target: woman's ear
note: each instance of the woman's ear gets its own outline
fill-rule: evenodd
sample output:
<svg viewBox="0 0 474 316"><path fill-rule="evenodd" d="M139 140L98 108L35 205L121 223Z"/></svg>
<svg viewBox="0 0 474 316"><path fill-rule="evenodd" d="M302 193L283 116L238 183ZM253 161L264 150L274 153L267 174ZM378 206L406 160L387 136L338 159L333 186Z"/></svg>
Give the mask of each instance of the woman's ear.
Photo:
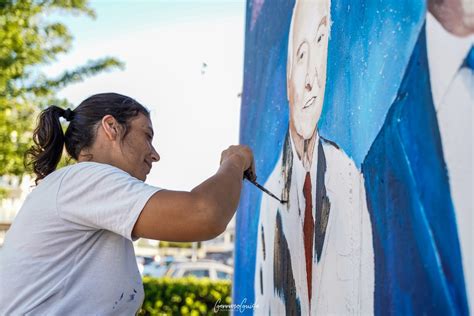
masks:
<svg viewBox="0 0 474 316"><path fill-rule="evenodd" d="M106 137L110 140L117 140L119 137L119 127L118 123L115 118L111 115L107 115L103 117L101 121L101 125L105 133Z"/></svg>

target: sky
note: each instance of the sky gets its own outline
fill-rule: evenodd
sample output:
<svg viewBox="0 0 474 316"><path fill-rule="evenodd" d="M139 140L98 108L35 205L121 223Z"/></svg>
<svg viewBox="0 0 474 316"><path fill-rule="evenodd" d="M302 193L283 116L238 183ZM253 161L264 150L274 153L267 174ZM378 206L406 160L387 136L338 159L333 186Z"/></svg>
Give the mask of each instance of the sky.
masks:
<svg viewBox="0 0 474 316"><path fill-rule="evenodd" d="M59 93L59 97L65 97L76 105L92 94L103 92L117 92L134 98L150 110L155 133L153 143L162 159L154 165L146 183L172 190L190 190L212 175L218 170L221 152L230 145L238 143L240 106L243 81L243 67L245 12L245 1L153 1L98 0L89 2L97 15L96 19L61 13L54 17L66 24L74 37L71 51L43 69L49 76L55 76L67 69L72 69L90 60L110 56L118 58L125 63L125 69L106 72L65 88Z"/></svg>

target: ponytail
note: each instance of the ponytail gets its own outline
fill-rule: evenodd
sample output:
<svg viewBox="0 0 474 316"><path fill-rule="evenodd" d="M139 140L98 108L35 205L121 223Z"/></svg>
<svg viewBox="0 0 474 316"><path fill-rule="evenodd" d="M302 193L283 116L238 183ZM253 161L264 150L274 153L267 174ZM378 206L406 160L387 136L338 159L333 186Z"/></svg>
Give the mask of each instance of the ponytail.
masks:
<svg viewBox="0 0 474 316"><path fill-rule="evenodd" d="M27 160L27 165L32 167L33 170L36 175L35 183L44 178L55 170L61 158L63 150L65 139L64 133L59 118L63 116L69 116L71 111L55 106L50 106L41 112L38 124L33 133L33 140L34 144L26 153ZM70 112L65 115L66 111Z"/></svg>
<svg viewBox="0 0 474 316"><path fill-rule="evenodd" d="M77 161L83 150L91 148L96 138L96 132L103 117L107 115L112 115L122 127L124 132L122 136L122 140L126 136L129 130L131 118L132 119L142 112L148 119L150 116L149 111L142 105L135 100L129 97L115 93L102 93L91 96L82 102L73 110L67 109L65 110L56 106L51 106L44 110L40 113L38 125L35 130L33 136L34 145L27 151L25 159L26 165L32 169L36 175L36 183L54 171L55 171L60 160L64 147L71 158ZM64 134L60 121L60 117L64 117L70 123Z"/></svg>

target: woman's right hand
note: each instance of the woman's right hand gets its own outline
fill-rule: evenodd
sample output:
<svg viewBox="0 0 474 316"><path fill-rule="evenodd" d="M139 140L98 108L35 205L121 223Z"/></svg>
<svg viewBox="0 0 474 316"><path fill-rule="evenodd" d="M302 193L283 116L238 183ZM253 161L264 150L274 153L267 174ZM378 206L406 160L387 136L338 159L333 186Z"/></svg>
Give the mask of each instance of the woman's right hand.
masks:
<svg viewBox="0 0 474 316"><path fill-rule="evenodd" d="M251 180L255 181L256 179L255 165L253 153L249 146L243 145L232 145L221 153L221 157L220 164L224 163L225 161L230 160L235 163L242 167L242 172L247 174Z"/></svg>

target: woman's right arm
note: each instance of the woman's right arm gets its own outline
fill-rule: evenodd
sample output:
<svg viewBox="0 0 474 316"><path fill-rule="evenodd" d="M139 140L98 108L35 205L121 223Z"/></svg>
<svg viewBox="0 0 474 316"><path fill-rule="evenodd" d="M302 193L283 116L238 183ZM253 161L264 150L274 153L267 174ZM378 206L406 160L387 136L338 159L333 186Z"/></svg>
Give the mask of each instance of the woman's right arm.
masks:
<svg viewBox="0 0 474 316"><path fill-rule="evenodd" d="M231 146L222 153L220 167L217 173L199 185L189 192L162 190L154 194L148 201L136 222L131 236L166 241L175 241L179 242L208 240L216 237L222 233L233 216L239 203L244 171L250 169L252 175L255 175L253 155L249 147L245 146Z"/></svg>

